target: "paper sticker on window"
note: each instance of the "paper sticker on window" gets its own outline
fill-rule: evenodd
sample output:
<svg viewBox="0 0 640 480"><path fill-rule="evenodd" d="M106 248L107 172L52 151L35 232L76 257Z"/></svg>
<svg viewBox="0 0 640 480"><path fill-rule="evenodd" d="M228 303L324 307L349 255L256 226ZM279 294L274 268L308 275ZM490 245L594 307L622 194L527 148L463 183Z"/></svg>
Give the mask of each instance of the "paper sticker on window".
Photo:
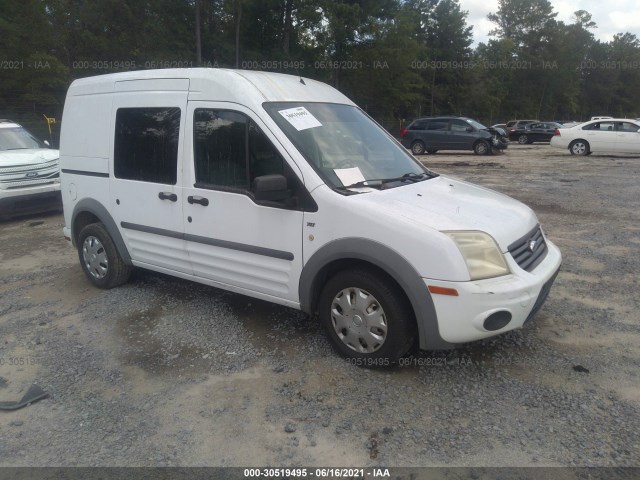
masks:
<svg viewBox="0 0 640 480"><path fill-rule="evenodd" d="M358 167L351 167L353 168L338 169L334 169L335 174L336 174L344 186L351 185L358 182L364 181L365 179L361 171Z"/></svg>
<svg viewBox="0 0 640 480"><path fill-rule="evenodd" d="M278 112L295 128L299 131L311 128L322 126L322 124L304 107L297 107L284 110Z"/></svg>

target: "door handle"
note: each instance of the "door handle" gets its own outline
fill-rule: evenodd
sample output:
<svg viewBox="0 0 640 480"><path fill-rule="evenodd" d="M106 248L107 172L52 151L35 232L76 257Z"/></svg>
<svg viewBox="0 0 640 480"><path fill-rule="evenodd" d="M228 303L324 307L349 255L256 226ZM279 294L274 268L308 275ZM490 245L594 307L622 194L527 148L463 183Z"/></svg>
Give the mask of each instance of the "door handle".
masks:
<svg viewBox="0 0 640 480"><path fill-rule="evenodd" d="M168 200L172 202L176 202L177 200L177 195L173 193L167 192L161 192L158 194L158 198L162 200Z"/></svg>
<svg viewBox="0 0 640 480"><path fill-rule="evenodd" d="M208 206L210 201L206 198L197 196L189 196L188 195L187 200L189 204L198 204L204 206Z"/></svg>

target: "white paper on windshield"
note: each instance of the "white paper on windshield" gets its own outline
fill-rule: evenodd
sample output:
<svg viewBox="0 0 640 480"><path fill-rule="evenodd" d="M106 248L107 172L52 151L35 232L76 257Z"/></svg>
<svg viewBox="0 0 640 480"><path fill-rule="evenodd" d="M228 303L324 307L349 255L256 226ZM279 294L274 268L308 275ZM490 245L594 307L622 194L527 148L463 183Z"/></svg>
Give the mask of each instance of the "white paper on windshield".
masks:
<svg viewBox="0 0 640 480"><path fill-rule="evenodd" d="M345 186L351 185L358 182L366 180L358 167L351 167L353 168L339 169L334 169L335 173L343 184Z"/></svg>
<svg viewBox="0 0 640 480"><path fill-rule="evenodd" d="M278 111L290 124L299 131L322 126L322 124L304 107L296 107L294 108Z"/></svg>

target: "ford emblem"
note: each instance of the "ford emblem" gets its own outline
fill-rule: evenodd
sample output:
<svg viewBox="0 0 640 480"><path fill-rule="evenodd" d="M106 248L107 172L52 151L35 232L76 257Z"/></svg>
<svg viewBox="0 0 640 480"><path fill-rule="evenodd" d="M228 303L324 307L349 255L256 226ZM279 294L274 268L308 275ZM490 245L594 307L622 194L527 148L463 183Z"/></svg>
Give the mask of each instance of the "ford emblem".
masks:
<svg viewBox="0 0 640 480"><path fill-rule="evenodd" d="M37 172L30 172L25 175L26 178L31 178L39 176Z"/></svg>

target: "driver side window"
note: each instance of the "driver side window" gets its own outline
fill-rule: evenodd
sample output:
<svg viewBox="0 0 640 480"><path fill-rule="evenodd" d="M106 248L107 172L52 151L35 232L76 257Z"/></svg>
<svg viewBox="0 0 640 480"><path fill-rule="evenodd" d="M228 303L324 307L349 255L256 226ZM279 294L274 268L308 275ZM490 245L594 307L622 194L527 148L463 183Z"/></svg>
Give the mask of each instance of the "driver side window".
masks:
<svg viewBox="0 0 640 480"><path fill-rule="evenodd" d="M249 190L254 178L263 175L284 173L284 160L269 140L254 122L245 115L234 111L206 109L196 109L194 115L194 157L196 186L208 188L220 187L234 189Z"/></svg>

